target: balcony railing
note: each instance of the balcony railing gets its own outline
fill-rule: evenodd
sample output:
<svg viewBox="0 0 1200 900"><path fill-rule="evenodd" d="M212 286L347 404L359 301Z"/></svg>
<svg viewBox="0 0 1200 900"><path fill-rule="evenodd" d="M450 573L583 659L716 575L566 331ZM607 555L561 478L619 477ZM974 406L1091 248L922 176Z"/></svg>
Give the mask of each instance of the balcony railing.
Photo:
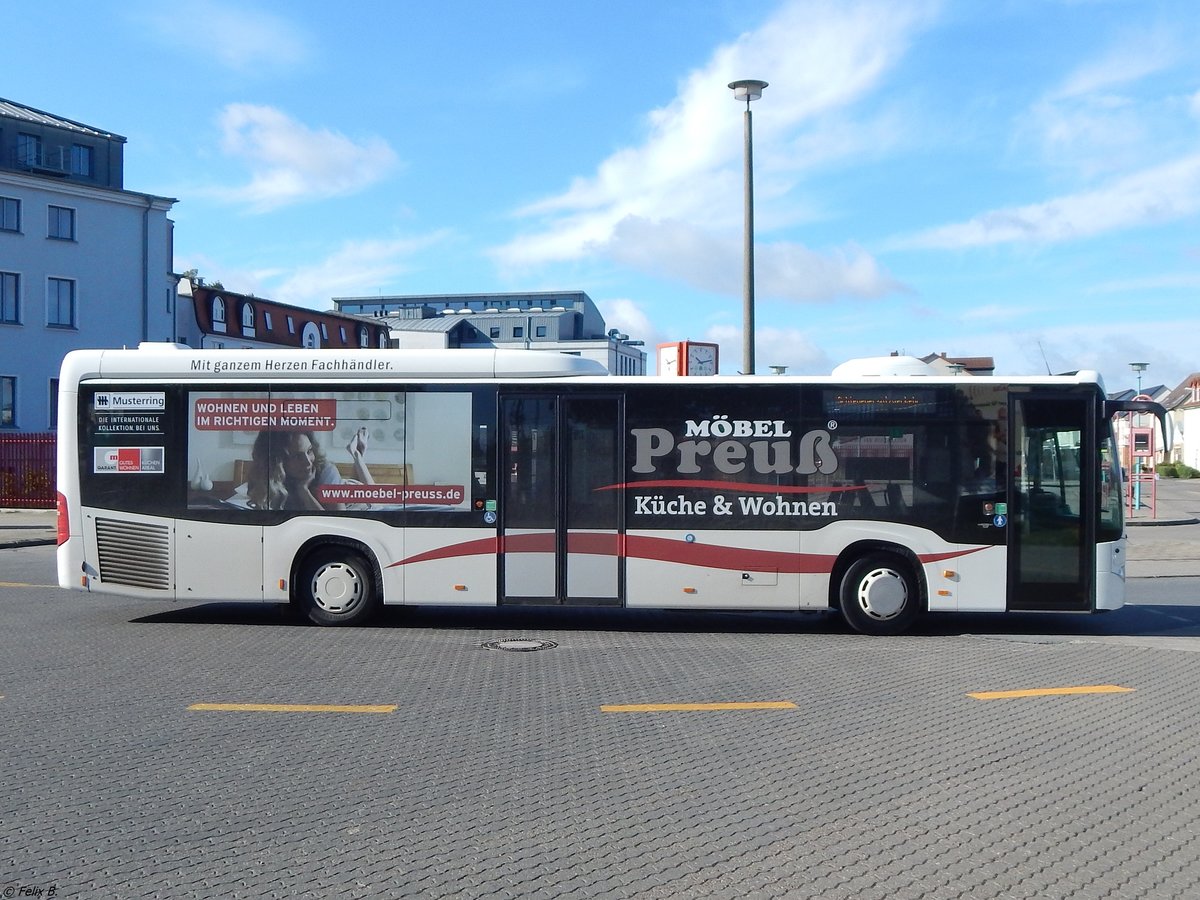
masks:
<svg viewBox="0 0 1200 900"><path fill-rule="evenodd" d="M70 173L70 148L58 145L49 147L33 146L18 147L15 156L15 165L18 167L47 174L66 175Z"/></svg>

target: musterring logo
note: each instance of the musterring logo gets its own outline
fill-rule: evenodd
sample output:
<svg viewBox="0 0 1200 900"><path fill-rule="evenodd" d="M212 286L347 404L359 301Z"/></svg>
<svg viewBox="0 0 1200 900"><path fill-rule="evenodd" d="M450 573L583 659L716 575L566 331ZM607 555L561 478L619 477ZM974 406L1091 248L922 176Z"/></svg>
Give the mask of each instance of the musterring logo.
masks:
<svg viewBox="0 0 1200 900"><path fill-rule="evenodd" d="M136 410L141 411L152 410L165 411L165 392L117 393L96 393L94 402L96 409L117 410Z"/></svg>
<svg viewBox="0 0 1200 900"><path fill-rule="evenodd" d="M762 475L798 473L806 475L819 473L828 475L837 472L838 463L829 431L822 429L809 431L793 442L793 431L784 420L762 420L732 419L726 415L715 415L705 420L685 420L682 441L666 428L631 428L635 443L633 472L640 474L658 473L671 468L678 474L697 474L703 472L702 461L724 474L739 475L749 470Z"/></svg>

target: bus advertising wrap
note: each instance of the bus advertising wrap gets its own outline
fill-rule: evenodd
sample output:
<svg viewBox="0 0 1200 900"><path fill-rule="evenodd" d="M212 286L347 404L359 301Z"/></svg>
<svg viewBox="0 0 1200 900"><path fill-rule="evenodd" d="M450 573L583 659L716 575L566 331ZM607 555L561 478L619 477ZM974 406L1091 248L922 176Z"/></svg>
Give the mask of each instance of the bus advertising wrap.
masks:
<svg viewBox="0 0 1200 900"><path fill-rule="evenodd" d="M449 510L469 507L470 448L451 436L468 432L471 405L466 395L374 391L332 392L296 392L194 391L188 400L188 508L234 507L247 510L328 511L416 508ZM423 434L420 443L411 439L416 433Z"/></svg>
<svg viewBox="0 0 1200 900"><path fill-rule="evenodd" d="M630 429L631 475L652 477L629 483L631 516L642 518L697 517L722 519L771 518L784 519L837 517L839 508L830 495L860 488L835 488L795 483L795 476L833 476L840 469L830 429L837 425L830 421L829 428L804 431L786 419L745 419L716 415L704 419L685 419L674 430L662 427L637 427Z"/></svg>

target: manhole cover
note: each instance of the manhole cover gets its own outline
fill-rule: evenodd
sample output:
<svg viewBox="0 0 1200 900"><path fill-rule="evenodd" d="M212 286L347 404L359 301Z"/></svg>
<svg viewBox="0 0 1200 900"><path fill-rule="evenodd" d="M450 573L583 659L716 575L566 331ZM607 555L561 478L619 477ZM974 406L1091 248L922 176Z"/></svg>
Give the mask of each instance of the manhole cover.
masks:
<svg viewBox="0 0 1200 900"><path fill-rule="evenodd" d="M489 649L519 652L528 652L554 648L558 645L554 641L526 638L512 638L510 639L501 639L484 642L482 646Z"/></svg>

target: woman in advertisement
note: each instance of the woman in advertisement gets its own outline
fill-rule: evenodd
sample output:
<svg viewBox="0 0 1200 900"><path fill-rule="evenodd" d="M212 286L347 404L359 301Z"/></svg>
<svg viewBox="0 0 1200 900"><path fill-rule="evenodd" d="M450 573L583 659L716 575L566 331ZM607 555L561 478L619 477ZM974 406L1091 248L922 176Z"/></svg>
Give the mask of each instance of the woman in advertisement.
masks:
<svg viewBox="0 0 1200 900"><path fill-rule="evenodd" d="M272 429L260 432L254 442L252 453L252 465L247 487L251 508L278 510L344 510L347 504L320 501L318 488L346 483L335 465L328 460L313 431L289 431ZM358 428L347 447L358 483L375 484L366 464L365 455L368 444L368 428Z"/></svg>

